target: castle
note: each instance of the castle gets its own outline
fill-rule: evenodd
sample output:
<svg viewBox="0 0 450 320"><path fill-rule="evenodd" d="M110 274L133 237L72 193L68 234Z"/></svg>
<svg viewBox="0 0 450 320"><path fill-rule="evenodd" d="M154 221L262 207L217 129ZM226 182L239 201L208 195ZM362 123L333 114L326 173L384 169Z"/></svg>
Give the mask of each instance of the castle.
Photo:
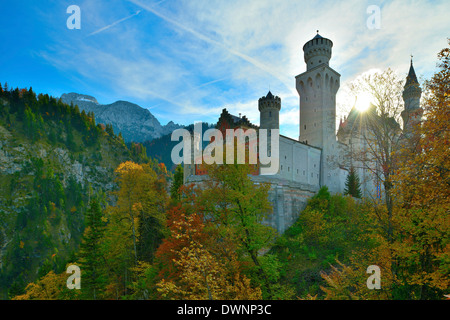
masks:
<svg viewBox="0 0 450 320"><path fill-rule="evenodd" d="M362 195L380 194L382 188L376 176L355 164L351 155L355 150L364 150L365 143L355 128L361 129L359 123L365 119L354 107L336 131L336 95L340 86L340 74L330 67L329 62L331 58L333 45L332 41L317 34L315 37L304 44L303 49L307 70L295 77L297 91L300 97L299 115L300 119L298 140L283 135L279 135L279 169L276 175L259 175L257 170L251 177L256 183L261 182L270 183L269 199L273 205L273 212L267 222L281 234L296 221L300 212L306 206L307 200L323 186L327 186L331 193L343 193L346 178L350 166L354 166L361 180ZM253 124L244 116L234 116L224 108L216 126L219 130L241 128L279 129L279 114L281 107L281 99L270 92L258 100L258 107L260 114L260 127ZM420 121L422 110L420 106L421 91L411 60L411 65L403 94L405 109L402 113L405 133L414 122ZM207 178L207 173L200 164L184 164L184 183L200 183ZM393 120L393 126L399 125ZM376 116L373 109L372 114Z"/></svg>

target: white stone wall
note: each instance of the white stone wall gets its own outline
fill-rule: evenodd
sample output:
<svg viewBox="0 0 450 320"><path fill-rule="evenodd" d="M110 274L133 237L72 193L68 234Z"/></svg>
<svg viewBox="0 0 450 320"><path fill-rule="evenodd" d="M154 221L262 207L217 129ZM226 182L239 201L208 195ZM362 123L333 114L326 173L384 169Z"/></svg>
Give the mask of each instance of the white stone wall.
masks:
<svg viewBox="0 0 450 320"><path fill-rule="evenodd" d="M292 139L280 135L280 146L279 150L280 166L277 178L285 179L291 181L302 183L310 185L319 186L320 172L320 162L321 150L298 142Z"/></svg>

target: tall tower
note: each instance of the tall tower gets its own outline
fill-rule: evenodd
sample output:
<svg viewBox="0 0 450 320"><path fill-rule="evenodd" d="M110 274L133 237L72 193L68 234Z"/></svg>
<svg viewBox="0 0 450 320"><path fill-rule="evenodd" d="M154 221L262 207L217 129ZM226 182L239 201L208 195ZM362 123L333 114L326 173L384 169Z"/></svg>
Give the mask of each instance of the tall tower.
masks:
<svg viewBox="0 0 450 320"><path fill-rule="evenodd" d="M277 96L273 96L273 94L269 91L267 95L262 97L258 100L258 107L260 114L260 129L279 129L279 112L281 108L281 99Z"/></svg>
<svg viewBox="0 0 450 320"><path fill-rule="evenodd" d="M412 128L421 121L423 110L420 106L420 99L422 91L419 85L415 72L413 65L412 58L411 59L411 63L409 71L404 88L403 94L403 98L405 107L401 114L403 121L403 128L406 135L411 132Z"/></svg>
<svg viewBox="0 0 450 320"><path fill-rule="evenodd" d="M336 183L337 175L333 170L337 170L338 166L338 153L336 139L336 94L340 85L340 74L328 66L331 57L333 44L332 41L317 34L315 37L307 42L303 45L304 57L307 70L303 73L296 76L296 88L300 96L300 118L299 141L305 142L310 145L322 148L321 181L321 185L326 185L333 191L338 191L339 187Z"/></svg>

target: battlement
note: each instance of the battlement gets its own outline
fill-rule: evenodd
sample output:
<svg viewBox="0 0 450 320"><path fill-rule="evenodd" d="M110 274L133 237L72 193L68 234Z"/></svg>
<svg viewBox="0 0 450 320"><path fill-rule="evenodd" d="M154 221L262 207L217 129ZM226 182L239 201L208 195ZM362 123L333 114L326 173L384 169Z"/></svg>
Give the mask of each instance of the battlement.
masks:
<svg viewBox="0 0 450 320"><path fill-rule="evenodd" d="M333 43L330 39L324 38L317 34L314 38L307 42L303 47L304 55L304 59L308 70L316 66L324 63L328 65L330 59L331 59Z"/></svg>
<svg viewBox="0 0 450 320"><path fill-rule="evenodd" d="M281 101L280 97L276 96L273 96L271 92L269 90L269 93L265 96L261 97L258 101L258 108L260 112L265 109L276 109L279 111L281 108Z"/></svg>

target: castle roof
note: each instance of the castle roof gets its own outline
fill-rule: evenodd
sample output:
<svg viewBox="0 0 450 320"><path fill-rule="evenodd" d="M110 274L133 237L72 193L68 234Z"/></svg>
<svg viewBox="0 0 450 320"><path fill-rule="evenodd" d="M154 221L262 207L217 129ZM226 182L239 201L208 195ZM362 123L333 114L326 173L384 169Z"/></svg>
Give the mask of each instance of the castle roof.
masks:
<svg viewBox="0 0 450 320"><path fill-rule="evenodd" d="M413 65L412 59L411 58L411 63L405 86L406 87L413 85L418 85L418 81Z"/></svg>
<svg viewBox="0 0 450 320"><path fill-rule="evenodd" d="M321 39L324 38L317 33L315 37L312 39Z"/></svg>
<svg viewBox="0 0 450 320"><path fill-rule="evenodd" d="M257 128L259 126L253 125L245 115L241 117L242 116L237 116L229 113L227 109L225 108L224 107L220 116L217 125L216 123L216 128L218 128L220 123L224 122L224 121L228 123L229 126L230 124L230 128L233 128L241 126L253 128Z"/></svg>

